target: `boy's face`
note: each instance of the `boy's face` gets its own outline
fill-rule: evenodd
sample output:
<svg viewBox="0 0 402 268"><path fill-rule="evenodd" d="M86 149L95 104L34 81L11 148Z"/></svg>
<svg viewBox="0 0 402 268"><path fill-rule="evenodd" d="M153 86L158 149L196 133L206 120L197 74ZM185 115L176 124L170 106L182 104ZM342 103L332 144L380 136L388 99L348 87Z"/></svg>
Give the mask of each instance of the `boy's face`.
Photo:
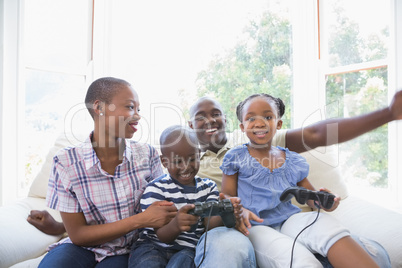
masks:
<svg viewBox="0 0 402 268"><path fill-rule="evenodd" d="M226 143L226 135L225 131L226 125L226 120L223 114L220 106L218 102L211 100L207 99L200 102L195 108L194 114L189 122L189 126L196 131L197 137L201 145L213 145L217 144Z"/></svg>
<svg viewBox="0 0 402 268"><path fill-rule="evenodd" d="M181 185L189 185L194 186L195 182L194 178L198 172L199 168L200 160L200 151L196 144L191 144L191 141L187 141L187 140L184 136L178 140L173 141L173 142L164 148L161 157L161 161L163 165L168 171L171 177L178 181Z"/></svg>

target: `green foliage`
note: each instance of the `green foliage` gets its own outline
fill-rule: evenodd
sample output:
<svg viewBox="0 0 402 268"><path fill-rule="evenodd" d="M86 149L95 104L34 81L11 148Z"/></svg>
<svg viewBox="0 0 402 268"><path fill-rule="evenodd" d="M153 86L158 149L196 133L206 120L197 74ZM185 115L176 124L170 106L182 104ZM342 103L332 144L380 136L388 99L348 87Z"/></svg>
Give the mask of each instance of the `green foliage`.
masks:
<svg viewBox="0 0 402 268"><path fill-rule="evenodd" d="M326 93L327 103L337 102L339 110L330 112L329 117L343 117L359 115L379 109L387 105L387 68L381 68L328 76L326 86ZM341 154L348 156L343 164L344 175L348 177L355 177L364 178L372 185L386 187L387 185L388 156L387 126L383 126L358 138L341 145ZM366 40L359 35L359 29L358 25L345 16L342 8L337 8L337 25L332 30L330 34L331 38L329 43L330 57L330 66L338 66L364 62L372 60L385 59L387 54L387 48L383 41L388 34L388 29L385 29L380 33L385 36L370 35Z"/></svg>
<svg viewBox="0 0 402 268"><path fill-rule="evenodd" d="M249 25L244 29L245 39L236 44L235 47L227 51L225 55L217 55L215 59L209 65L207 69L202 71L198 74L197 85L198 97L207 95L212 96L220 102L226 114L228 123L228 131L232 131L238 127L239 123L236 118L235 113L237 104L251 94L264 92L282 99L287 107L285 114L283 118L285 128L290 126L291 113L290 109L291 103L291 83L292 75L290 66L291 52L291 29L289 21L274 14L265 12L259 21L251 21Z"/></svg>
<svg viewBox="0 0 402 268"><path fill-rule="evenodd" d="M236 129L239 123L236 118L235 111L237 104L251 94L263 92L281 98L287 106L283 119L285 128L289 128L291 124L291 114L292 94L291 89L292 73L291 64L292 52L291 25L288 20L275 14L266 11L260 19L252 21L244 30L245 38L239 42L231 49L227 50L224 55L217 55L207 68L198 74L197 89L199 97L207 95L215 97L221 104L226 113L228 122L228 132ZM326 84L326 99L328 107L336 107L327 111L327 117L345 117L363 114L387 106L387 68L375 69L328 76ZM340 6L335 9L338 24L330 30L329 51L329 66L334 67L387 58L387 48L383 41L389 34L387 29L382 30L381 36L373 35L367 38L360 37L359 25L347 17ZM360 137L341 145L341 154L347 156L343 166L345 176L364 178L373 185L386 186L387 182L388 161L387 127L383 126Z"/></svg>

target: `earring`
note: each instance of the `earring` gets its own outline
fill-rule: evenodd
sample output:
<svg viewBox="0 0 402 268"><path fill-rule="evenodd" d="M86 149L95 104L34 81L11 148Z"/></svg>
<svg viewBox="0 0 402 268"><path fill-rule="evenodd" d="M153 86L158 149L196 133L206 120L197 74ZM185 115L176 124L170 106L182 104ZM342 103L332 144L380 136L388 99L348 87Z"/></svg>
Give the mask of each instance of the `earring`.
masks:
<svg viewBox="0 0 402 268"><path fill-rule="evenodd" d="M100 116L103 116L103 113L101 111Z"/></svg>

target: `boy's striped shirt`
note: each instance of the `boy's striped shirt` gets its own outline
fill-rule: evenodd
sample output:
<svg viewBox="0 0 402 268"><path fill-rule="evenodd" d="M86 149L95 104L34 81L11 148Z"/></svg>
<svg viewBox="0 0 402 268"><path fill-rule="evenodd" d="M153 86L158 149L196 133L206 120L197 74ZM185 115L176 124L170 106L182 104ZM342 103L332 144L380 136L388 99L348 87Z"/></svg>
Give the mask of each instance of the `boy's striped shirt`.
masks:
<svg viewBox="0 0 402 268"><path fill-rule="evenodd" d="M178 210L183 206L187 204L192 204L196 202L215 201L219 200L219 194L217 186L212 180L205 178L195 177L195 186L189 186L183 185L178 182L169 175L164 175L148 184L141 199L141 207L143 211L150 206L153 202L165 200L172 202L175 204ZM144 240L150 241L164 248L179 250L186 248L195 248L199 239L205 230L204 221L200 221L195 232L184 232L179 235L173 243L167 244L160 242L153 228L143 228L139 241Z"/></svg>

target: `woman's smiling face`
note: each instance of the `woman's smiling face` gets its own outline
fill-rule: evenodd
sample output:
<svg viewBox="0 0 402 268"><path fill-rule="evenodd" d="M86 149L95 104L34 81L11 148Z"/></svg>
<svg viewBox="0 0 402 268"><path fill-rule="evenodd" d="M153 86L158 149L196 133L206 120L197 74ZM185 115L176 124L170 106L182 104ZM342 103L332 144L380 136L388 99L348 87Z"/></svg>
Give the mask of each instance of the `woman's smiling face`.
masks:
<svg viewBox="0 0 402 268"><path fill-rule="evenodd" d="M132 138L134 134L137 130L138 122L141 117L139 114L139 100L138 95L135 91L131 86L121 86L113 97L110 103L105 105L104 114L104 123L105 129L109 134L115 137L126 138Z"/></svg>

